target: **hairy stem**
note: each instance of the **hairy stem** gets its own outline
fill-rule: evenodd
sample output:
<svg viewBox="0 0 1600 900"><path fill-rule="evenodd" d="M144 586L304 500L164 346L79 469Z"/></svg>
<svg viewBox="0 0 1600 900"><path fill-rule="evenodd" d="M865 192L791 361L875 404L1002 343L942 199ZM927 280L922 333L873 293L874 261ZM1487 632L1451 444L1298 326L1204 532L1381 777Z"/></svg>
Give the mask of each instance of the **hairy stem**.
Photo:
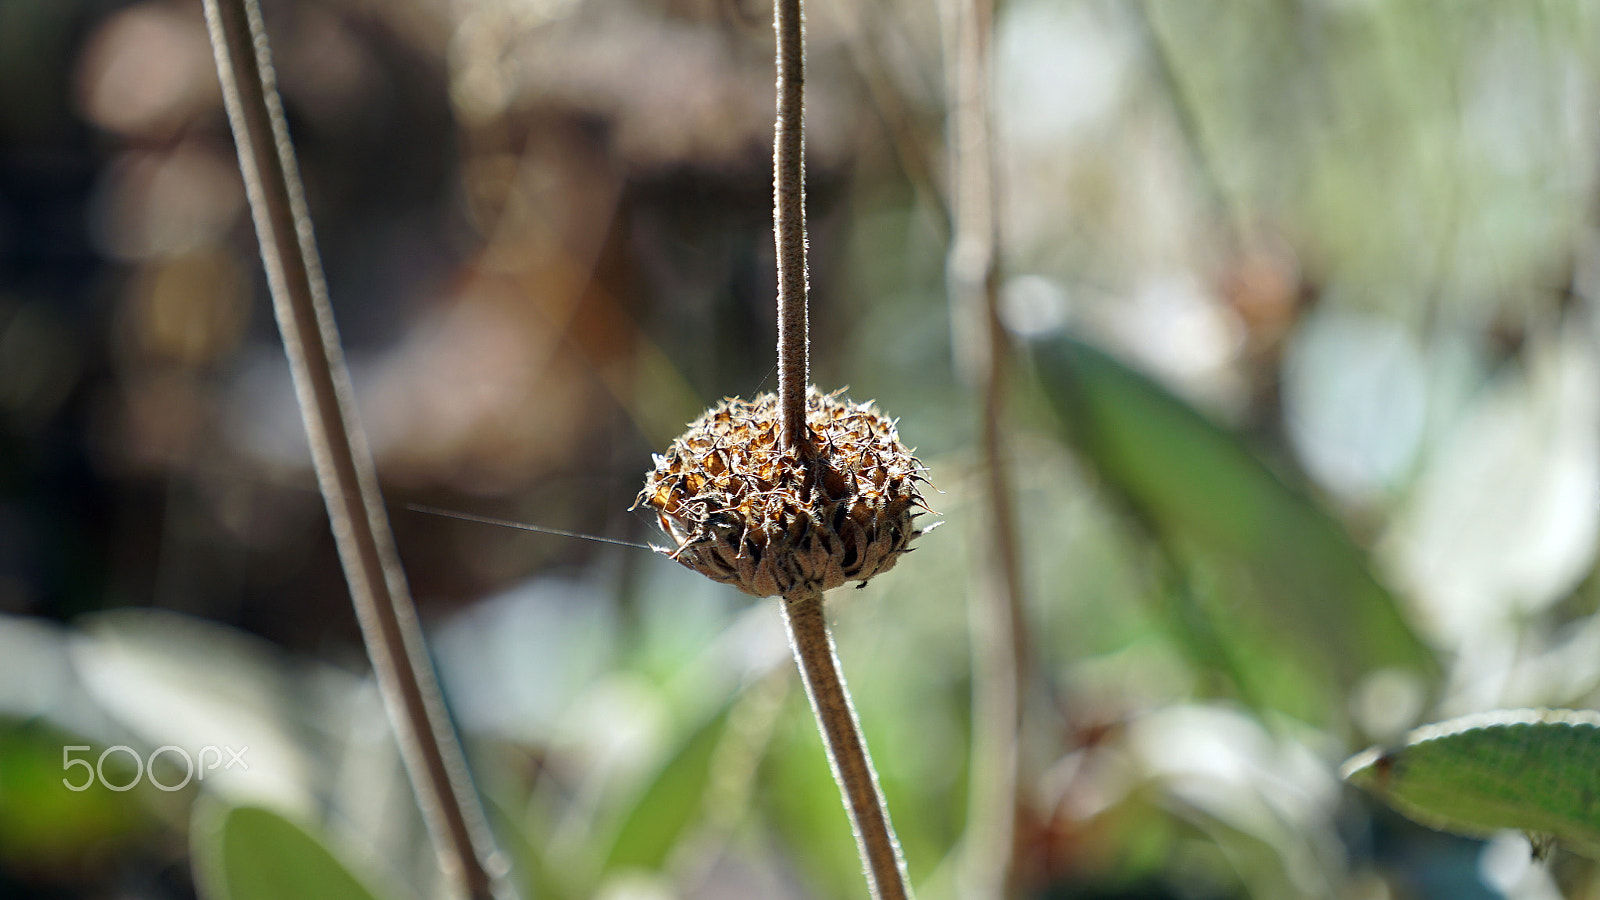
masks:
<svg viewBox="0 0 1600 900"><path fill-rule="evenodd" d="M832 639L827 627L820 591L785 597L782 602L791 643L826 748L833 774L840 787L866 871L872 897L882 900L901 900L910 896L899 848L864 740L840 670Z"/></svg>
<svg viewBox="0 0 1600 900"><path fill-rule="evenodd" d="M958 369L973 391L979 411L981 462L985 484L987 545L969 609L972 635L974 721L970 794L965 840L967 892L970 896L1004 898L1015 892L1015 828L1019 797L1018 739L1028 663L1018 533L1005 428L1005 370L1011 347L999 315L998 216L993 132L988 101L993 0L953 0L950 6L951 61L952 235L947 274L958 339Z"/></svg>
<svg viewBox="0 0 1600 900"><path fill-rule="evenodd" d="M801 0L775 0L774 26L776 37L777 99L774 147L774 234L777 262L777 295L780 445L804 453L808 442L805 414L809 379L808 290L804 198L804 26ZM841 673L826 622L821 592L813 591L783 598L782 603L792 646L855 835L872 896L881 900L903 900L910 896L897 841Z"/></svg>
<svg viewBox="0 0 1600 900"><path fill-rule="evenodd" d="M483 859L501 867L457 739L446 716L436 675L428 658L379 490L369 447L353 412L350 386L275 81L257 0L204 0L209 31L268 280L320 486L374 672L443 871L458 895L475 899L506 895Z"/></svg>
<svg viewBox="0 0 1600 900"><path fill-rule="evenodd" d="M774 19L776 40L777 100L774 145L774 235L777 264L777 313L778 325L779 415L783 446L802 449L806 443L805 406L809 380L806 240L804 198L804 26L801 0L776 0Z"/></svg>

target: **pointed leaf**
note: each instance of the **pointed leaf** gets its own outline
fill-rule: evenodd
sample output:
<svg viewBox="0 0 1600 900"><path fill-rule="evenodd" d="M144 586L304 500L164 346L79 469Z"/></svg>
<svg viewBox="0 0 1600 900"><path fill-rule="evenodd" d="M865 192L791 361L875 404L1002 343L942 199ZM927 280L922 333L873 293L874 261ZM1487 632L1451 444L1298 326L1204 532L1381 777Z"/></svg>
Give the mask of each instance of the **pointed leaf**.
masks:
<svg viewBox="0 0 1600 900"><path fill-rule="evenodd" d="M1433 658L1400 613L1393 596L1372 574L1367 554L1304 489L1281 478L1240 440L1147 376L1079 340L1064 338L1036 344L1036 357L1046 394L1063 420L1069 438L1111 491L1164 541L1174 541L1243 567L1259 590L1258 613L1297 634L1283 641L1284 646L1313 649L1345 685L1375 668L1394 667L1431 672Z"/></svg>
<svg viewBox="0 0 1600 900"><path fill-rule="evenodd" d="M234 806L221 811L197 809L192 837L197 868L196 879L203 895L214 900L297 900L314 897L324 900L375 900L375 896L314 834L270 809L253 806Z"/></svg>
<svg viewBox="0 0 1600 900"><path fill-rule="evenodd" d="M1518 829L1537 834L1550 834L1572 849L1600 859L1600 714L1582 710L1501 710L1468 716L1417 729L1396 749L1373 748L1347 761L1342 772L1348 781L1374 793L1405 815L1433 828L1481 837L1500 829Z"/></svg>
<svg viewBox="0 0 1600 900"><path fill-rule="evenodd" d="M607 873L626 868L660 869L686 829L695 821L704 804L704 798L711 779L714 756L725 730L729 707L725 707L688 736L665 762L638 796L618 827L602 867Z"/></svg>

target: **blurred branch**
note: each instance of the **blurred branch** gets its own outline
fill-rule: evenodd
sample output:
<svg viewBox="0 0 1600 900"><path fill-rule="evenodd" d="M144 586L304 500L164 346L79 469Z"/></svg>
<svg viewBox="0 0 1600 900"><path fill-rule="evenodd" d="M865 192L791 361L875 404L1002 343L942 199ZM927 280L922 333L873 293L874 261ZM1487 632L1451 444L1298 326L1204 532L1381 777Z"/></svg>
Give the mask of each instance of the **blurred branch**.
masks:
<svg viewBox="0 0 1600 900"><path fill-rule="evenodd" d="M846 45L852 62L889 137L891 146L912 189L934 221L941 235L948 235L951 229L949 201L934 171L917 116L890 74L880 47L882 40L890 39L881 23L891 12L881 0L874 0L863 5L838 3L841 15L855 15L845 29Z"/></svg>
<svg viewBox="0 0 1600 900"><path fill-rule="evenodd" d="M1027 659L1022 578L1005 425L1005 367L1012 348L1000 319L996 166L990 106L990 48L994 9L992 0L956 0L951 15L951 125L953 232L947 265L958 368L972 389L980 411L979 437L987 514L984 531L988 540L978 568L980 584L971 603L974 700L971 796L965 836L970 896L1006 897L1014 890L1014 838L1018 800L1018 742Z"/></svg>
<svg viewBox="0 0 1600 900"><path fill-rule="evenodd" d="M448 720L394 543L365 436L352 412L351 390L276 83L257 0L204 0L209 31L263 259L319 481L371 662L444 873L458 894L478 900L506 894L508 889L484 861L502 869L456 736Z"/></svg>
<svg viewBox="0 0 1600 900"><path fill-rule="evenodd" d="M1202 185L1206 203L1214 219L1224 225L1225 250L1230 256L1242 247L1246 231L1237 206L1224 189L1217 168L1204 139L1193 99L1180 79L1173 60L1171 48L1156 25L1150 0L1133 4L1132 13L1136 29L1145 46L1153 72L1170 105L1173 117L1191 161L1196 176Z"/></svg>

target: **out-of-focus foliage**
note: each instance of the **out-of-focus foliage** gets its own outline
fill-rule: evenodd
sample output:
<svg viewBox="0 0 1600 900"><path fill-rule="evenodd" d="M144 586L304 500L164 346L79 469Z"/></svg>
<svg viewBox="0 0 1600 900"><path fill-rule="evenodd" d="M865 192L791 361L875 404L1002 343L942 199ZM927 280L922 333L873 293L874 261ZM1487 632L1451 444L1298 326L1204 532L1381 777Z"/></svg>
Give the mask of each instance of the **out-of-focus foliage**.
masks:
<svg viewBox="0 0 1600 900"><path fill-rule="evenodd" d="M1364 552L1306 494L1287 485L1238 442L1155 384L1086 344L1062 340L1038 346L1036 354L1043 386L1058 409L1077 449L1156 540L1182 554L1199 553L1244 574L1224 612L1198 607L1176 611L1185 632L1202 643L1198 661L1244 680L1259 669L1236 658L1215 640L1236 629L1208 620L1266 620L1266 627L1305 649L1292 659L1299 677L1288 675L1287 686L1314 693L1333 686L1332 697L1310 697L1318 721L1337 715L1339 700L1362 674L1383 669L1430 670L1427 651L1399 614L1395 600L1374 578ZM1254 700L1268 685L1245 682L1236 686L1245 699ZM1277 695L1271 699L1296 709L1296 698Z"/></svg>
<svg viewBox="0 0 1600 900"><path fill-rule="evenodd" d="M222 810L206 809L206 804L197 804L199 813L191 841L200 883L205 895L226 900L284 900L288 898L313 896L332 900L374 900L374 895L316 837L274 810L252 806L238 806Z"/></svg>
<svg viewBox="0 0 1600 900"><path fill-rule="evenodd" d="M1519 838L1467 841L1414 827L1337 778L1340 760L1425 722L1498 707L1593 707L1600 681L1595 552L1600 536L1600 362L1594 224L1600 139L1600 6L1563 2L1008 0L997 9L992 110L999 126L1003 323L1018 347L1007 427L1025 581L1028 647L1014 854L1018 897L1529 898L1585 895L1595 876L1570 856L1534 866ZM654 452L719 397L772 388L769 7L670 0L263 0L336 310L408 571L514 880L529 897L859 897L860 867L777 617L649 552L425 517L409 501L647 542L654 524L627 511ZM242 841L318 843L383 896L435 896L441 883L358 642L269 314L198 5L177 0L0 0L0 896L186 898L217 822L241 822ZM813 379L884 408L930 469L944 524L889 576L831 598L839 649L920 898L964 897L974 677L968 627L986 541L974 402L956 376L945 286L944 18L933 3L808 3Z"/></svg>

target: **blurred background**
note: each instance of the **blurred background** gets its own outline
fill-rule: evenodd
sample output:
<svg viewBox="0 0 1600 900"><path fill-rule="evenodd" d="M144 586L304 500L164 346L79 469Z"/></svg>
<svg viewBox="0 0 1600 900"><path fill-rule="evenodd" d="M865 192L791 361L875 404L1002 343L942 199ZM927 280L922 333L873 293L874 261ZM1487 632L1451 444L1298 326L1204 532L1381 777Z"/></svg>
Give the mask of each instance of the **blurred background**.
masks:
<svg viewBox="0 0 1600 900"><path fill-rule="evenodd" d="M1590 4L1328 0L1004 0L995 12L992 98L1001 173L1001 319L1016 347L1004 437L1019 524L1026 640L1020 700L1014 828L1004 849L1016 898L1546 898L1595 895L1593 867L1563 853L1534 865L1520 836L1469 842L1409 825L1338 781L1341 760L1427 720L1501 706L1593 706L1600 683L1600 511L1599 7ZM492 819L527 898L834 898L865 893L851 840L776 612L645 551L429 517L403 507L413 502L640 542L658 538L631 504L652 458L710 402L773 389L770 4L748 0L266 0L265 17L340 327L408 572ZM0 897L183 898L279 832L221 827L233 807L258 804L301 826L380 898L431 897L442 888L363 657L273 324L198 0L0 0ZM985 737L968 626L983 600L989 548L975 395L955 366L948 295L947 27L933 3L812 0L807 91L814 381L881 404L930 470L942 526L889 575L831 599L841 654L920 897L971 897L973 739Z"/></svg>

